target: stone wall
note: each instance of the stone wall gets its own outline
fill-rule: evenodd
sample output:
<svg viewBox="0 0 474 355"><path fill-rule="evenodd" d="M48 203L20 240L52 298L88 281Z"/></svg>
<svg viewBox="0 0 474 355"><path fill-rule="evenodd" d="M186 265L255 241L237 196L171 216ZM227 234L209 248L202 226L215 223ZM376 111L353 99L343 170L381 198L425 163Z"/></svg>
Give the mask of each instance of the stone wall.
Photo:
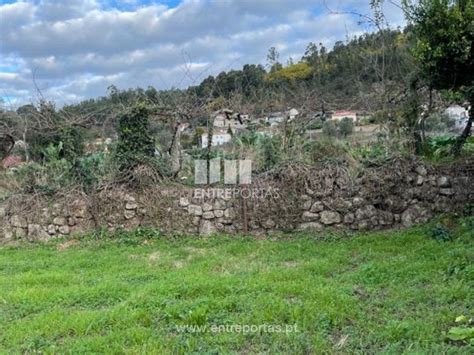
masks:
<svg viewBox="0 0 474 355"><path fill-rule="evenodd" d="M136 192L121 188L97 192L93 195L73 194L51 198L33 195L16 195L0 204L0 240L24 239L29 240L46 240L59 236L88 232L100 227L112 230L119 228L131 229L141 226L157 227L165 232L180 232L205 235L216 233L243 233L245 224L250 234L259 234L277 231L338 229L369 230L408 226L425 222L438 213L457 211L474 201L473 170L472 160L460 164L434 168L420 163L413 163L383 168L365 169L361 175L342 169L315 168L283 178L274 177L264 180L255 179L245 195L239 188L194 188L179 186L160 186Z"/></svg>

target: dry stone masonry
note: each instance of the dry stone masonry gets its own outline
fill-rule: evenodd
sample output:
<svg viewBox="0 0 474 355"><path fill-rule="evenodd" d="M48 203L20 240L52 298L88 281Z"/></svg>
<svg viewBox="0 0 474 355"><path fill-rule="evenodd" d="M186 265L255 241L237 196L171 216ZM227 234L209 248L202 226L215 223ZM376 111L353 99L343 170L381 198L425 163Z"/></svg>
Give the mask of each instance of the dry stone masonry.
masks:
<svg viewBox="0 0 474 355"><path fill-rule="evenodd" d="M167 232L179 232L204 235L219 233L242 233L246 224L250 234L257 234L279 231L301 230L318 232L329 228L334 229L369 230L409 226L427 221L436 214L460 210L474 201L472 160L463 164L441 168L434 168L417 163L400 172L396 167L393 173L378 175L368 170L362 177L348 179L346 175L309 175L309 182L290 190L284 181L270 182L275 190L281 189L279 196L269 199L243 199L240 195L223 194L217 197L196 196L194 189L189 187L156 187L139 192L117 189L88 196L82 195L51 199L24 195L14 196L0 203L0 241L20 239L32 241L43 241L60 236L89 232L97 228L118 229L131 229L141 226L155 227ZM245 203L246 215L242 212Z"/></svg>

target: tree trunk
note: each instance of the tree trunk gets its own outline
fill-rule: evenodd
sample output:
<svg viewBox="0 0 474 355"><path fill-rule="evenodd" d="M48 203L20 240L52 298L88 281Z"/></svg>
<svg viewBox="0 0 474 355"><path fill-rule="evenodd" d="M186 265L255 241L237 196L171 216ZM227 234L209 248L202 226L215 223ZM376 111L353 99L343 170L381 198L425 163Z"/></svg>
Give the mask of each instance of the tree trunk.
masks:
<svg viewBox="0 0 474 355"><path fill-rule="evenodd" d="M471 130L474 119L474 95L471 95L469 102L470 102L471 106L469 110L469 117L466 125L463 131L459 137L457 138L455 143L452 148L451 153L455 156L459 156L461 152L463 146L471 134Z"/></svg>

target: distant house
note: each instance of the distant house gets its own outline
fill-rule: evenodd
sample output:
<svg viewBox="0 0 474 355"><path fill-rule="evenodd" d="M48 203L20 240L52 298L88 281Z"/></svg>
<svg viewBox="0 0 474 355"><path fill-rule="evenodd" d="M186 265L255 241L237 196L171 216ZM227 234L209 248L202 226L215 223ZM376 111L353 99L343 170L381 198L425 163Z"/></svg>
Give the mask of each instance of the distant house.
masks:
<svg viewBox="0 0 474 355"><path fill-rule="evenodd" d="M459 105L450 105L444 112L444 114L454 121L454 125L456 130L462 130L466 126L469 115L468 109L465 108Z"/></svg>
<svg viewBox="0 0 474 355"><path fill-rule="evenodd" d="M213 132L211 146L218 146L223 145L230 142L232 138L231 134L230 134L225 131L216 131L218 132ZM205 149L208 145L208 141L209 137L208 133L203 133L201 136L201 147Z"/></svg>
<svg viewBox="0 0 474 355"><path fill-rule="evenodd" d="M2 160L2 165L4 169L8 169L17 167L21 166L24 162L24 160L19 156L9 156Z"/></svg>
<svg viewBox="0 0 474 355"><path fill-rule="evenodd" d="M299 115L299 111L293 108L289 110L284 112L274 112L270 113L268 117L266 118L266 122L270 123L271 126L275 126L285 121L286 120L291 121Z"/></svg>
<svg viewBox="0 0 474 355"><path fill-rule="evenodd" d="M214 117L213 126L217 128L229 128L233 131L236 129L246 128L246 125L249 120L249 115L241 115L237 113L233 113L231 110L221 110L214 113Z"/></svg>
<svg viewBox="0 0 474 355"><path fill-rule="evenodd" d="M331 119L339 121L346 117L352 119L356 123L357 117L356 113L351 111L346 111L342 110L340 111L336 111L332 113Z"/></svg>
<svg viewBox="0 0 474 355"><path fill-rule="evenodd" d="M293 120L297 116L299 115L299 111L297 109L294 108L290 109L287 113L287 117L288 115L289 120Z"/></svg>

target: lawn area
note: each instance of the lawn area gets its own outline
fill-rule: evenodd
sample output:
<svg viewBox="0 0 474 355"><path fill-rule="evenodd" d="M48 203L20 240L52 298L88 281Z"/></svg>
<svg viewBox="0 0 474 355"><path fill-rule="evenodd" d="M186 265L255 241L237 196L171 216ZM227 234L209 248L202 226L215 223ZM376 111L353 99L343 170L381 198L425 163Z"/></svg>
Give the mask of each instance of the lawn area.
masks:
<svg viewBox="0 0 474 355"><path fill-rule="evenodd" d="M210 238L164 237L152 232L119 233L116 239L85 237L76 242L55 241L45 245L24 244L0 247L0 353L21 353L37 351L48 353L183 353L274 352L293 353L373 353L377 352L472 353L473 348L466 343L449 341L444 337L459 316L473 317L474 296L474 248L471 219L457 220L453 240L439 241L431 238L432 226L424 226L408 230L342 237L314 235L286 235L265 239L219 236Z"/></svg>

